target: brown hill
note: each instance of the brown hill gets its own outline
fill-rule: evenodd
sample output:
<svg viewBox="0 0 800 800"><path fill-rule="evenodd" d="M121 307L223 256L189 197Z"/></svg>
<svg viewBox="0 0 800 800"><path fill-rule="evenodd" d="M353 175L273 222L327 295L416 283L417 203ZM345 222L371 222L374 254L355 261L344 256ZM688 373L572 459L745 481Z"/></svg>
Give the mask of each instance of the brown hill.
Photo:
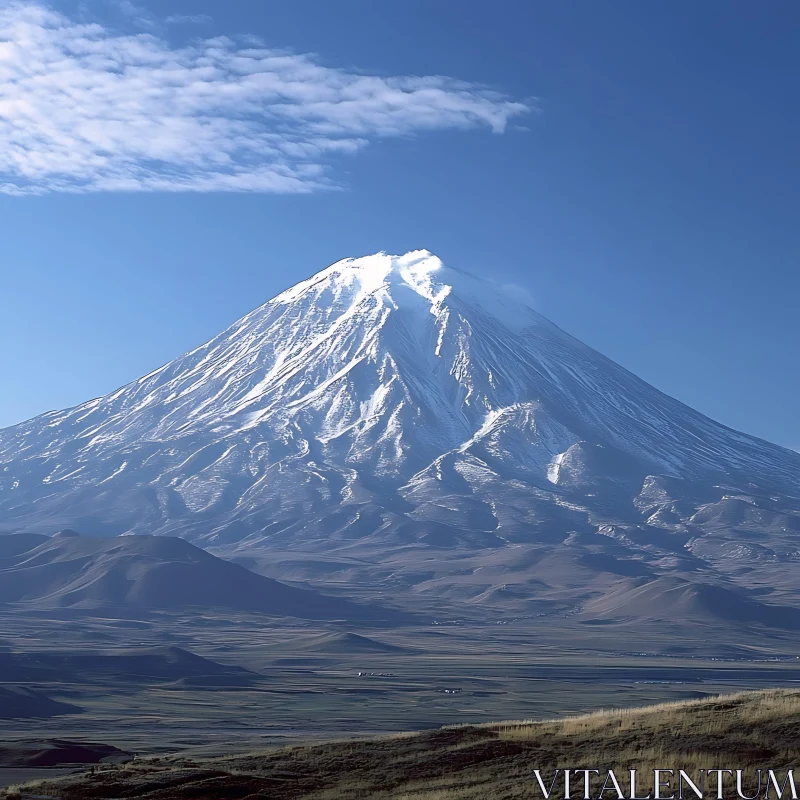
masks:
<svg viewBox="0 0 800 800"><path fill-rule="evenodd" d="M700 620L747 624L761 624L775 628L800 629L800 609L763 603L744 593L724 586L694 582L673 577L661 577L654 580L626 584L588 602L583 610L588 617L599 619L629 618L660 620Z"/></svg>
<svg viewBox="0 0 800 800"><path fill-rule="evenodd" d="M0 536L0 603L17 604L26 608L115 608L169 610L184 610L190 607L219 608L317 620L393 620L398 614L378 606L368 606L290 586L252 572L241 566L216 557L180 538L155 536L89 537L67 531L51 538L23 535Z"/></svg>

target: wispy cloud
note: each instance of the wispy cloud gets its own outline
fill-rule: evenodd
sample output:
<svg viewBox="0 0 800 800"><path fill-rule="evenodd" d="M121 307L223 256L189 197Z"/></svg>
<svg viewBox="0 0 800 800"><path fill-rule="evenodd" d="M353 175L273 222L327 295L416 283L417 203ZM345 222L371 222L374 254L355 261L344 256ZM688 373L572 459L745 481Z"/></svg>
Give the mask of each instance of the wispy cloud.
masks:
<svg viewBox="0 0 800 800"><path fill-rule="evenodd" d="M165 22L168 24L202 24L209 23L213 20L209 15L203 14L192 14L188 15L174 14L165 18Z"/></svg>
<svg viewBox="0 0 800 800"><path fill-rule="evenodd" d="M324 66L315 57L272 49L248 39L212 38L179 48L152 32L120 33L98 23L78 21L37 3L0 1L0 192L11 194L108 191L222 191L300 193L337 186L330 164L334 155L355 153L377 138L413 135L431 130L486 128L500 134L511 119L532 109L530 103L516 102L493 90L441 76L384 77Z"/></svg>
<svg viewBox="0 0 800 800"><path fill-rule="evenodd" d="M157 30L160 26L158 18L147 9L138 5L130 0L106 0L110 5L134 27L153 31ZM15 0L16 3L21 0Z"/></svg>
<svg viewBox="0 0 800 800"><path fill-rule="evenodd" d="M511 283L500 285L500 290L507 296L529 306L529 307L534 308L536 304L532 293L526 288L517 284Z"/></svg>

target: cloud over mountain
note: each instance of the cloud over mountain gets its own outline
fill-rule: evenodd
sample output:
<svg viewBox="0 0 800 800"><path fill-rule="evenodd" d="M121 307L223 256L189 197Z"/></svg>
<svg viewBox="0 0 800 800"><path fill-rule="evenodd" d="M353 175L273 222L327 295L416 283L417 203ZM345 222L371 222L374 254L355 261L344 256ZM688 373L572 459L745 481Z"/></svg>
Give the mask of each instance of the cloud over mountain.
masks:
<svg viewBox="0 0 800 800"><path fill-rule="evenodd" d="M227 191L303 193L337 186L330 172L334 156L355 153L375 139L410 135L433 130L487 128L500 134L510 119L530 110L530 106L483 87L442 76L382 76L322 65L314 56L273 49L254 39L207 38L177 48L155 31L118 32L104 25L76 20L39 3L0 1L0 191L11 194L107 191Z"/></svg>

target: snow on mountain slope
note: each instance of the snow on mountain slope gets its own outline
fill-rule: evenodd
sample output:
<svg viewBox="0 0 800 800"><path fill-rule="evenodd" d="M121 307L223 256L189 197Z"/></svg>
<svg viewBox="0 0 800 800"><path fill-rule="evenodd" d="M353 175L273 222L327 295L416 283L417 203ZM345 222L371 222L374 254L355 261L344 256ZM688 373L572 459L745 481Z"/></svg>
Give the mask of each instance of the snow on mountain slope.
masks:
<svg viewBox="0 0 800 800"><path fill-rule="evenodd" d="M711 524L694 516L731 495L744 495L773 519L771 552L780 560L798 549L785 534L800 517L800 455L724 427L663 394L573 338L497 286L447 267L426 250L399 256L381 254L338 262L251 312L209 342L107 396L0 431L0 526L35 533L71 526L90 533L172 533L219 547L282 548L320 552L362 546L374 555L411 544L481 549L526 544L572 542L590 533L607 548L664 565L698 564L729 558L729 541L696 547Z"/></svg>

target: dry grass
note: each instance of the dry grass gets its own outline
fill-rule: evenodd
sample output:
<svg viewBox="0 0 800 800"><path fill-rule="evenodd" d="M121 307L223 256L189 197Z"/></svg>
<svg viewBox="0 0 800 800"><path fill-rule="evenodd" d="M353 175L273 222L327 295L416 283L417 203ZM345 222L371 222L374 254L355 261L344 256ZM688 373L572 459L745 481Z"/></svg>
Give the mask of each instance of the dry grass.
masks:
<svg viewBox="0 0 800 800"><path fill-rule="evenodd" d="M692 769L721 767L785 769L800 761L800 690L770 690L624 710L609 710L561 720L500 722L477 726L450 727L418 734L300 746L201 762L171 761L143 762L91 777L73 777L37 787L35 792L69 800L134 797L155 800L182 800L219 797L282 800L515 800L540 796L532 776L532 769L596 767L621 771L636 767L645 780L655 767Z"/></svg>

